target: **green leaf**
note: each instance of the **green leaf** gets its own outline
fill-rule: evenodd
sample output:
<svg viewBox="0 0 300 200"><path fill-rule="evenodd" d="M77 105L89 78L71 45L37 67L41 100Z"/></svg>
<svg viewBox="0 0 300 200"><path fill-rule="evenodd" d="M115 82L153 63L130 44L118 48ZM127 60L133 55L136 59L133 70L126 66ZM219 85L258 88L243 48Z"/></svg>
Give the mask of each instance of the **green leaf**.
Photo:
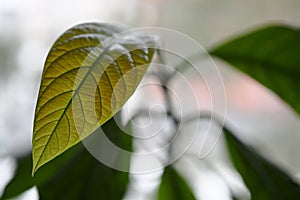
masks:
<svg viewBox="0 0 300 200"><path fill-rule="evenodd" d="M31 176L32 164L32 155L30 154L24 156L17 159L17 168L13 178L12 179L8 184L5 189L1 198L1 200L8 199L12 198L21 194L32 187L38 184L42 184L45 182L54 175L56 171L63 167L66 162L75 155L76 152L78 151L79 147L75 146L75 147L68 150L64 155L60 156L50 164L41 169L38 173L37 171L35 178Z"/></svg>
<svg viewBox="0 0 300 200"><path fill-rule="evenodd" d="M242 71L246 73L254 78L267 87L275 92L293 108L300 114L300 95L299 91L300 63L300 58L299 54L300 50L300 30L281 26L275 26L273 27L264 28L237 38L211 51L211 54L220 57Z"/></svg>
<svg viewBox="0 0 300 200"><path fill-rule="evenodd" d="M240 200L236 197L234 196L230 197L233 199L231 200Z"/></svg>
<svg viewBox="0 0 300 200"><path fill-rule="evenodd" d="M171 166L167 166L169 167L166 167L164 173L162 177L162 181L159 190L159 200L194 200L196 199L193 193L188 185L182 177L177 173L175 169L174 170Z"/></svg>
<svg viewBox="0 0 300 200"><path fill-rule="evenodd" d="M300 195L300 186L292 179L281 169L273 164L269 161L265 159L252 149L245 145L240 141L228 130L224 130L225 135L229 151L234 165L241 175L251 194L253 200L294 200L299 199Z"/></svg>
<svg viewBox="0 0 300 200"><path fill-rule="evenodd" d="M41 199L45 199L53 200L57 199L72 200L79 200L86 199L90 200L109 199L113 199L117 200L122 199L127 187L128 179L128 174L123 172L118 171L110 168L102 164L88 153L84 150L79 153L79 155L75 157L71 160L60 170L50 179L44 183L38 186L39 194Z"/></svg>
<svg viewBox="0 0 300 200"><path fill-rule="evenodd" d="M11 198L21 194L22 193L27 190L34 186L35 182L31 176L32 162L31 154L30 154L23 157L18 158L17 161L17 168L15 174L13 178L8 184L5 189L0 199L2 200Z"/></svg>
<svg viewBox="0 0 300 200"><path fill-rule="evenodd" d="M73 146L96 130L101 125L111 118L123 105L132 94L146 71L148 66L152 59L155 47L155 41L153 37L132 33L133 32L119 34L124 30L118 27L99 23L89 23L78 25L70 29L60 36L51 49L45 63L41 83L35 115L33 135L33 174L40 167Z"/></svg>
<svg viewBox="0 0 300 200"><path fill-rule="evenodd" d="M18 164L16 172L13 178L6 187L1 200L12 198L24 192L35 185L37 185L41 199L55 199L76 200L87 199L91 200L95 199L113 199L118 200L122 198L126 190L128 182L128 173L120 172L110 168L100 163L98 160L94 159L81 143L71 148L64 153L53 160L39 170L33 178L31 175L32 159L31 154L18 159ZM102 128L106 135L116 135L115 138L121 144L128 149L131 149L131 138L125 133L120 130L112 118L102 126Z"/></svg>

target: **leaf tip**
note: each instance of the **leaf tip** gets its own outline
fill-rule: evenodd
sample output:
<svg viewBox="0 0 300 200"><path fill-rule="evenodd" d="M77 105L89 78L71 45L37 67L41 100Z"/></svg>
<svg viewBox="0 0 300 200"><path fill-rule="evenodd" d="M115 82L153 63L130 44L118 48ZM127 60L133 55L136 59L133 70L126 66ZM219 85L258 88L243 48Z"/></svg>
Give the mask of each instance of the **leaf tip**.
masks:
<svg viewBox="0 0 300 200"><path fill-rule="evenodd" d="M31 176L34 177L35 173L38 169L40 167L36 167L38 166L34 163L33 164Z"/></svg>
<svg viewBox="0 0 300 200"><path fill-rule="evenodd" d="M32 169L31 176L34 177L36 172L37 172L40 167L46 163L40 163L40 159L36 160L36 159L33 153L32 154Z"/></svg>

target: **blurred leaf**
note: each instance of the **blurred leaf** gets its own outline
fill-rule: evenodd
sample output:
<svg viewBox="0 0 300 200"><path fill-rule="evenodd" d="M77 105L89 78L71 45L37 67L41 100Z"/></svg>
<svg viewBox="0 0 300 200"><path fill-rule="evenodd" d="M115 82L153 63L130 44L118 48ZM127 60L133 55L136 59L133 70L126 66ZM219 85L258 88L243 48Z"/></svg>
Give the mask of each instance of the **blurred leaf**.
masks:
<svg viewBox="0 0 300 200"><path fill-rule="evenodd" d="M227 130L224 130L225 135L227 142L228 148L233 162L236 168L241 175L245 183L249 189L253 200L294 200L299 199L300 195L300 188L298 184L287 175L284 171L280 169L276 166L265 159L252 149L245 145L240 141L231 133Z"/></svg>
<svg viewBox="0 0 300 200"><path fill-rule="evenodd" d="M239 200L237 197L233 196L232 195L232 200Z"/></svg>
<svg viewBox="0 0 300 200"><path fill-rule="evenodd" d="M75 147L70 149L62 156L60 156L50 164L41 169L39 172L37 172L35 177L32 177L31 173L32 167L32 155L30 154L24 156L17 159L17 168L13 178L8 184L5 189L2 196L1 200L4 199L8 199L16 196L21 194L37 184L42 184L54 175L56 171L63 167L66 162L70 159L75 156L75 155L81 148L76 145Z"/></svg>
<svg viewBox="0 0 300 200"><path fill-rule="evenodd" d="M175 169L174 170L171 166L167 166L169 167L166 167L164 173L162 177L162 181L159 190L159 200L194 200L196 199L193 193L188 185L182 177L177 173Z"/></svg>
<svg viewBox="0 0 300 200"><path fill-rule="evenodd" d="M31 154L28 154L28 155L17 159L17 168L15 174L13 178L8 184L5 189L1 198L1 200L8 199L16 196L20 194L34 186L35 182L31 176L32 162Z"/></svg>
<svg viewBox="0 0 300 200"><path fill-rule="evenodd" d="M104 165L90 155L90 154L81 143L76 145L43 167L36 173L35 177L31 176L32 159L30 154L18 160L18 166L14 177L6 187L3 195L1 199L6 199L14 197L22 193L35 185L37 185L40 195L40 199L52 200L56 199L75 200L88 199L86 200L111 199L118 200L122 198L126 190L128 179L128 173L118 171L110 168ZM102 128L107 135L116 135L121 144L131 150L131 140L126 133L123 133L117 126L113 119L111 119L103 125Z"/></svg>
<svg viewBox="0 0 300 200"><path fill-rule="evenodd" d="M41 83L35 115L33 139L33 174L40 167L74 145L89 135L114 115L123 105L133 93L144 74L153 56L155 41L153 37L130 32L118 35L123 29L118 27L99 23L87 23L75 26L62 34L52 47L45 63Z"/></svg>
<svg viewBox="0 0 300 200"><path fill-rule="evenodd" d="M300 50L300 33L299 29L294 29L289 27L277 26L264 28L237 38L211 51L211 54L220 57L242 71L248 74L276 93L299 113L300 113L300 95L299 91L300 63L300 58L299 54Z"/></svg>

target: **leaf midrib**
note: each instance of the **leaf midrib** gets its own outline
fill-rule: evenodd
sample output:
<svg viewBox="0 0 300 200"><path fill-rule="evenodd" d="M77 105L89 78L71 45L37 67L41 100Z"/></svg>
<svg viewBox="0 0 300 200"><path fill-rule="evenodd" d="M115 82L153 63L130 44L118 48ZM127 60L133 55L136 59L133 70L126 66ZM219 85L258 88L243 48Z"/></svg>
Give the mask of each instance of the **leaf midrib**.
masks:
<svg viewBox="0 0 300 200"><path fill-rule="evenodd" d="M37 171L36 170L41 160L41 158L45 150L48 145L54 134L53 133L57 128L66 112L69 107L71 103L73 98L78 94L78 89L79 91L82 85L83 84L90 73L94 68L98 62L107 51L107 49L105 48L103 48L104 50L100 55L90 67L90 68L79 85L76 90L73 91L73 94L60 117L57 121L57 122L51 133L50 137L49 138L44 146L44 147L39 157L39 158L36 163L35 168L34 166L33 171ZM70 135L70 132L69 133Z"/></svg>

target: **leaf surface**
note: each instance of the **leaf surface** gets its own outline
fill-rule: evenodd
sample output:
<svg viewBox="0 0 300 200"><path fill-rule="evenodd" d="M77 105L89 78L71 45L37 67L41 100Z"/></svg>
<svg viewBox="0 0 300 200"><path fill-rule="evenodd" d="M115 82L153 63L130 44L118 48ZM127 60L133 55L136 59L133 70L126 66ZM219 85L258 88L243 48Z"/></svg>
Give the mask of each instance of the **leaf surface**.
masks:
<svg viewBox="0 0 300 200"><path fill-rule="evenodd" d="M299 199L300 195L300 188L298 184L287 174L281 169L269 161L264 158L248 146L244 144L233 135L229 130L225 130L225 135L229 151L234 165L241 175L251 194L253 200L288 200L286 199L294 200Z"/></svg>
<svg viewBox="0 0 300 200"><path fill-rule="evenodd" d="M115 113L119 111L128 98L132 95L144 74L153 57L155 46L155 39L150 36L138 34L131 32L122 32L124 29L106 24L96 23L88 23L78 25L68 30L63 34L59 38L52 47L45 62L36 109L35 115L33 135L33 174L40 167L73 146L96 130L100 126L112 117Z"/></svg>
<svg viewBox="0 0 300 200"><path fill-rule="evenodd" d="M55 159L51 161L37 172L34 177L31 176L32 160L31 154L20 158L17 161L17 169L13 178L6 187L0 200L10 199L19 195L36 185L39 191L40 199L56 199L75 200L88 199L92 200L105 199L109 199L118 200L122 198L126 190L128 182L128 173L118 171L104 165L94 158L89 153L82 144L77 144ZM122 132L117 126L113 119L111 119L102 126L102 128L106 135L114 135L115 139L124 147L130 150L131 148L131 140L126 133Z"/></svg>
<svg viewBox="0 0 300 200"><path fill-rule="evenodd" d="M159 190L159 200L183 200L181 199L188 200L194 200L196 199L188 184L185 181L171 166L167 166L169 167L166 167L164 173L162 177L162 181Z"/></svg>
<svg viewBox="0 0 300 200"><path fill-rule="evenodd" d="M282 26L274 26L270 27L264 28L236 38L226 43L211 51L210 53L228 62L238 69L246 73L276 93L292 107L296 112L300 113L300 97L299 88L300 80L299 82L300 72L300 58L299 54L300 50L300 30Z"/></svg>

